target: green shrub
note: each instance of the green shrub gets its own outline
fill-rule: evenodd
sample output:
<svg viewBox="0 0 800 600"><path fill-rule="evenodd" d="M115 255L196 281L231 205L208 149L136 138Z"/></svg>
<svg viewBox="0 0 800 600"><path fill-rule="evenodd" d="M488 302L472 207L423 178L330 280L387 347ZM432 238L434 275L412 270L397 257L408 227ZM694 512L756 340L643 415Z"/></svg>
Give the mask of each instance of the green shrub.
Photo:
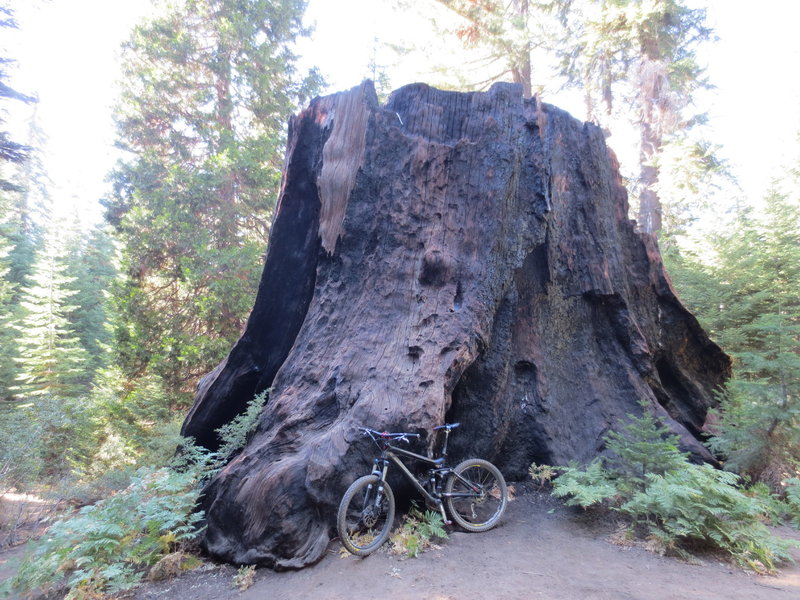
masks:
<svg viewBox="0 0 800 600"><path fill-rule="evenodd" d="M780 483L800 460L800 403L797 396L780 383L771 382L767 379L740 377L728 381L723 392L719 393L720 409L714 412L715 434L708 442L710 449L717 454L725 457L725 469L765 482L775 490L779 489ZM794 387L798 386L797 380L787 377ZM795 355L794 362L800 362Z"/></svg>
<svg viewBox="0 0 800 600"><path fill-rule="evenodd" d="M752 498L762 507L764 522L776 526L783 524L788 510L788 506L779 496L775 494L770 486L763 482L758 481L754 483L750 483L740 480L736 485L739 490L748 497Z"/></svg>
<svg viewBox="0 0 800 600"><path fill-rule="evenodd" d="M647 483L644 489L634 494L617 509L638 521L646 521L651 535L660 541L665 548L674 550L679 554L686 554L678 545L683 541L703 542L726 552L738 563L759 572L773 572L777 563L791 560L789 549L792 543L772 535L763 522L769 509L758 496L749 496L737 487L740 479L734 474L716 469L709 465L696 465L687 463L684 467L661 474L646 474Z"/></svg>
<svg viewBox="0 0 800 600"><path fill-rule="evenodd" d="M412 506L403 524L391 537L391 552L397 554L404 554L411 558L417 557L422 552L431 547L431 538L447 539L448 536L444 528L444 522L441 514L430 510L423 512Z"/></svg>
<svg viewBox="0 0 800 600"><path fill-rule="evenodd" d="M787 512L791 523L794 527L800 529L800 478L789 478L784 481L785 487Z"/></svg>
<svg viewBox="0 0 800 600"><path fill-rule="evenodd" d="M688 557L687 545L700 543L712 546L729 554L740 564L758 571L772 571L777 563L791 559L788 550L794 543L773 536L763 523L769 519L777 519L781 510L776 500L765 486L742 490L738 475L705 465L691 464L677 446L677 437L671 434L661 420L645 412L642 417L629 416L628 422L605 438L608 455L596 459L582 469L574 464L562 469L562 473L554 482L553 496L566 498L566 504L584 507L603 505L629 516L635 523L646 527L652 539L657 540L662 550Z"/></svg>
<svg viewBox="0 0 800 600"><path fill-rule="evenodd" d="M18 593L38 589L44 591L59 590L68 592L67 598L94 597L101 594L112 594L135 586L142 578L148 568L198 534L198 526L204 515L195 510L204 481L223 466L255 427L259 413L266 397L263 393L251 401L245 414L220 431L222 446L227 454L213 453L197 447L188 440L181 440L181 451L166 467L141 467L133 473L130 485L120 492L79 510L77 514L54 523L43 538L34 546L15 577L0 588L0 593Z"/></svg>
<svg viewBox="0 0 800 600"><path fill-rule="evenodd" d="M62 398L45 394L27 399L0 404L0 490L14 488L23 490L35 487L45 481L53 481L65 476L88 460L96 446L96 429L92 413L84 398Z"/></svg>
<svg viewBox="0 0 800 600"><path fill-rule="evenodd" d="M152 464L147 456L149 448L154 440L163 439L163 424L169 424L169 430L175 430L176 416L170 412L171 398L165 393L163 380L152 374L139 378L132 387L118 368L109 368L98 373L89 401L97 413L100 439L91 466L94 472ZM174 440L175 435L171 433L166 437L170 442Z"/></svg>
<svg viewBox="0 0 800 600"><path fill-rule="evenodd" d="M618 495L616 483L609 472L604 467L602 461L596 460L590 463L584 468L579 467L577 463L571 462L569 466L561 469L561 474L554 480L552 495L559 498L566 498L565 503L570 506L580 506L584 508L603 503L612 499Z"/></svg>
<svg viewBox="0 0 800 600"><path fill-rule="evenodd" d="M647 474L655 473L662 474L674 469L681 469L686 463L687 455L678 449L678 437L670 432L661 420L647 411L645 406L642 416L628 415L628 421L620 427L619 431L612 431L604 439L607 455L596 459L583 468L574 463L560 469L561 473L554 483L553 496L567 498L566 505L586 507L607 502L616 502L644 489L647 482Z"/></svg>
<svg viewBox="0 0 800 600"><path fill-rule="evenodd" d="M41 438L40 430L32 421L32 411L30 405L26 406L15 402L0 402L0 492L12 489L25 489L40 478L41 474L44 470L44 464L41 454L38 450Z"/></svg>
<svg viewBox="0 0 800 600"><path fill-rule="evenodd" d="M679 450L679 438L664 423L662 419L652 414L644 404L642 416L627 415L628 422L622 425L618 431L612 431L605 437L605 445L609 453L607 463L611 471L621 479L636 486L642 484L646 474L662 473L681 468L686 464L688 454Z"/></svg>
<svg viewBox="0 0 800 600"><path fill-rule="evenodd" d="M36 545L11 582L11 589L18 591L40 588L44 591L66 589L75 594L82 592L114 593L132 587L140 581L146 567L154 564L177 545L193 537L202 514L193 512L200 492L196 485L200 469L179 472L169 468L143 468L138 470L130 486L121 492L82 509L75 515L56 522Z"/></svg>

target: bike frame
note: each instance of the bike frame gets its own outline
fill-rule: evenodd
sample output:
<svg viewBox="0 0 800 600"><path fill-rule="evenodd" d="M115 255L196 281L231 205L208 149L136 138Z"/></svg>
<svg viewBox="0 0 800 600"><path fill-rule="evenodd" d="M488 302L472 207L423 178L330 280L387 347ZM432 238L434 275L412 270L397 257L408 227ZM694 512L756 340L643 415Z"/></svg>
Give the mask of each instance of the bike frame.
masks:
<svg viewBox="0 0 800 600"><path fill-rule="evenodd" d="M470 482L462 477L451 468L445 465L445 457L434 459L386 443L379 458L375 458L372 474L379 476L382 482L386 481L390 461L395 464L420 493L430 502L443 509L442 498L473 497L481 491L475 488ZM456 477L473 490L473 493L463 492L439 492L433 487L433 495L422 485L401 460L400 456L410 458L431 466L430 473L444 477L451 474Z"/></svg>
<svg viewBox="0 0 800 600"><path fill-rule="evenodd" d="M444 524L451 525L449 514L457 524L469 531L484 531L494 527L502 514L507 502L507 487L501 474L493 464L479 458L464 460L454 467L447 466L447 449L449 433L461 423L451 423L432 428L445 434L441 450L431 457L394 445L400 442L410 443L410 437L422 441L428 436L419 433L379 431L365 427L358 427L364 436L369 436L379 451L379 455L373 454L373 466L370 475L360 477L349 486L339 505L336 524L343 544L353 554L365 556L375 550L389 538L396 507L396 500L387 473L393 463L426 501L428 507L441 514ZM407 466L407 459L416 460L419 465ZM398 475L391 478L392 482L403 478ZM458 491L454 491L454 484L458 484ZM456 499L468 500L462 503Z"/></svg>

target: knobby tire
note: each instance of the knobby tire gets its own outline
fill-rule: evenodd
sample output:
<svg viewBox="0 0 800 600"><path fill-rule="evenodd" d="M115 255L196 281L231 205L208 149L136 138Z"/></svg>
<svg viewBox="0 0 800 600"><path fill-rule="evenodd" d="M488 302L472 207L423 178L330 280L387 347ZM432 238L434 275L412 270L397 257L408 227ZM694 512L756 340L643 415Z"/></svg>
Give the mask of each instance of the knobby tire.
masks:
<svg viewBox="0 0 800 600"><path fill-rule="evenodd" d="M493 464L482 459L468 459L458 464L448 479L445 488L446 494L456 493L476 494L470 497L446 497L445 502L449 513L455 522L464 529L471 532L480 532L489 530L497 524L505 510L508 498L507 486L501 473ZM474 493L470 486L464 483L457 475L475 485L481 492Z"/></svg>
<svg viewBox="0 0 800 600"><path fill-rule="evenodd" d="M381 482L380 477L373 475L366 475L353 482L344 494L340 504L337 516L337 530L342 543L349 552L358 556L366 556L380 547L389 538L395 514L395 502L393 493L387 482L382 482L383 490L380 502L376 507L375 501L378 487Z"/></svg>

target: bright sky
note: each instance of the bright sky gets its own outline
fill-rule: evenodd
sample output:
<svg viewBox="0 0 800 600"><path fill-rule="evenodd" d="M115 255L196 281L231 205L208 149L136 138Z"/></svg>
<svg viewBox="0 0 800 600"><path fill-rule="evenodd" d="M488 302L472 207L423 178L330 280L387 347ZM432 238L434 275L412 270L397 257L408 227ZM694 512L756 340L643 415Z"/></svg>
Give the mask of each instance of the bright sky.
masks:
<svg viewBox="0 0 800 600"><path fill-rule="evenodd" d="M19 103L9 104L11 114L27 115L28 110L35 111L39 125L47 137L44 158L46 168L53 183L52 194L58 209L76 205L81 211L96 212L97 201L107 189L104 179L114 164L117 155L113 149L114 131L111 110L114 101L120 43L127 37L131 24L149 5L149 0L55 0L49 3L38 0L11 0L19 26L18 30L2 30L7 40L0 41L4 55L18 59L11 86L19 91L38 96L39 102L29 110ZM16 141L26 141L27 123L13 123L11 117L8 124L17 128Z"/></svg>
<svg viewBox="0 0 800 600"><path fill-rule="evenodd" d="M0 51L19 60L11 84L20 91L38 95L37 117L48 138L43 158L53 183L53 197L62 209L76 205L96 214L97 200L108 190L104 179L116 160L111 109L115 101L119 46L136 20L147 12L150 0L52 0L17 0L16 10L20 31L4 31ZM718 88L699 100L710 112L715 141L723 145L723 152L747 196L758 198L782 164L797 156L797 135L800 130L800 41L796 30L800 17L800 1L784 0L709 0L709 19L721 40L707 51L708 75ZM376 45L375 40L387 41L410 40L424 26L410 18L390 16L382 0L310 0L307 21L317 23L313 40L301 46L306 62L320 66L333 91L351 87L370 74L368 66ZM390 72L394 87L424 78L430 66L405 60ZM25 125L13 123L15 115L22 117L29 110L13 102L9 119L17 140L25 140ZM580 114L580 107L553 96L545 100Z"/></svg>

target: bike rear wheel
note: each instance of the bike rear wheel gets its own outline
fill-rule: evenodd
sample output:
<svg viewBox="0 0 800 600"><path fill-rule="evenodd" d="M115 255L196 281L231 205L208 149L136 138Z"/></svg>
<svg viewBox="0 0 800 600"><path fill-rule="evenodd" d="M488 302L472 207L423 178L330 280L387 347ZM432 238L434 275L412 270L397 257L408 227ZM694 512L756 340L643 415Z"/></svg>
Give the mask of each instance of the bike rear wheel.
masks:
<svg viewBox="0 0 800 600"><path fill-rule="evenodd" d="M376 475L367 475L356 480L346 491L339 506L337 517L337 527L339 536L345 548L354 555L365 556L379 548L389 537L395 514L395 501L391 488Z"/></svg>
<svg viewBox="0 0 800 600"><path fill-rule="evenodd" d="M468 459L457 465L448 479L445 488L446 495L445 500L448 511L455 522L467 531L478 532L489 530L497 524L506 507L508 496L506 483L500 471L490 462L480 459Z"/></svg>

